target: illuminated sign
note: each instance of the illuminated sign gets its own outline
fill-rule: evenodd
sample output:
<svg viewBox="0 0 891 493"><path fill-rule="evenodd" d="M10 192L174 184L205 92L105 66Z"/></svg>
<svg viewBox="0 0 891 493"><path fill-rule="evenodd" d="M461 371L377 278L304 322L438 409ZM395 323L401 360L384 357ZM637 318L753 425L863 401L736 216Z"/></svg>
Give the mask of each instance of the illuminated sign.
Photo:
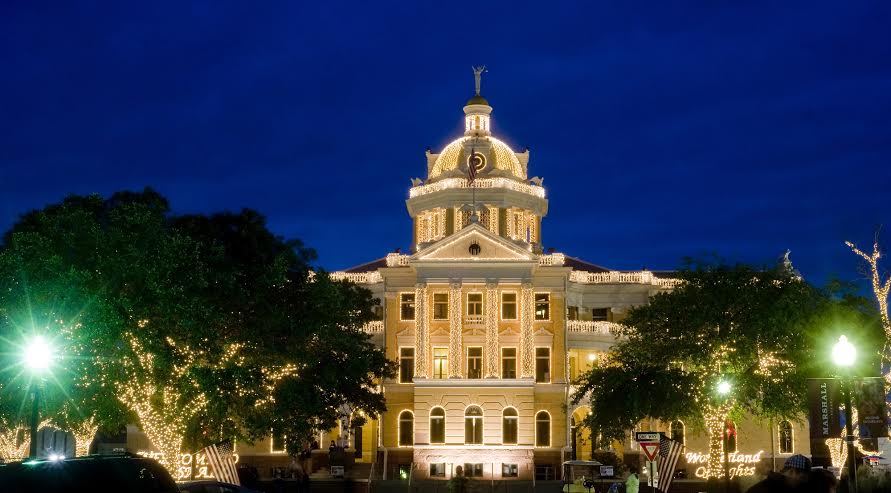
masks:
<svg viewBox="0 0 891 493"><path fill-rule="evenodd" d="M212 471L204 453L198 453L192 454L180 454L180 461L175 480L180 481L195 479L212 479L214 476ZM137 454L141 456L159 460L163 458L164 454L160 452L148 451L138 451ZM233 454L233 458L236 464L240 459L239 454Z"/></svg>
<svg viewBox="0 0 891 493"><path fill-rule="evenodd" d="M763 451L759 450L756 454L728 453L729 473L730 478L755 475L755 466L760 462ZM708 454L695 452L689 452L684 455L688 465L707 464L708 460ZM694 475L699 478L705 478L707 474L707 467L703 465L696 468Z"/></svg>

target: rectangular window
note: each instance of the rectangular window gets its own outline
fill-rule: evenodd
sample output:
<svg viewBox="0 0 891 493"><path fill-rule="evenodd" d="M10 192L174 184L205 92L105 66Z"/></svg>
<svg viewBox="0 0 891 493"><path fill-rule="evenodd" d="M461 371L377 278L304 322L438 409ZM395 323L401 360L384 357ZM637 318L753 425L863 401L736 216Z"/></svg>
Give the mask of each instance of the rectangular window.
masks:
<svg viewBox="0 0 891 493"><path fill-rule="evenodd" d="M482 366L483 364L482 347L469 347L467 350L467 378L472 379L478 379L482 378Z"/></svg>
<svg viewBox="0 0 891 493"><path fill-rule="evenodd" d="M517 320L517 293L507 293L502 293L501 316L502 320Z"/></svg>
<svg viewBox="0 0 891 493"><path fill-rule="evenodd" d="M399 379L400 383L412 383L414 371L414 347L402 347L400 350L400 370Z"/></svg>
<svg viewBox="0 0 891 493"><path fill-rule="evenodd" d="M445 477L446 471L446 467L445 463L430 463L430 477Z"/></svg>
<svg viewBox="0 0 891 493"><path fill-rule="evenodd" d="M578 320L579 318L579 308L576 306L569 306L568 309L568 319L571 320Z"/></svg>
<svg viewBox="0 0 891 493"><path fill-rule="evenodd" d="M441 379L448 378L448 348L438 347L433 349L433 378Z"/></svg>
<svg viewBox="0 0 891 493"><path fill-rule="evenodd" d="M549 383L551 378L550 375L550 348L544 347L535 348L535 355L536 359L535 361L536 383Z"/></svg>
<svg viewBox="0 0 891 493"><path fill-rule="evenodd" d="M537 465L535 468L535 479L538 481L550 481L555 479L554 470L553 466L549 465Z"/></svg>
<svg viewBox="0 0 891 493"><path fill-rule="evenodd" d="M483 463L464 463L464 473L465 477L472 478L479 478L483 477Z"/></svg>
<svg viewBox="0 0 891 493"><path fill-rule="evenodd" d="M509 478L514 478L518 477L518 464L502 464L502 477Z"/></svg>
<svg viewBox="0 0 891 493"><path fill-rule="evenodd" d="M271 439L271 448L270 452L275 453L277 452L282 453L285 451L285 435L281 433L273 431Z"/></svg>
<svg viewBox="0 0 891 493"><path fill-rule="evenodd" d="M550 310L549 293L535 293L535 320L550 320Z"/></svg>
<svg viewBox="0 0 891 493"><path fill-rule="evenodd" d="M592 308L592 321L608 321L608 316L609 308Z"/></svg>
<svg viewBox="0 0 891 493"><path fill-rule="evenodd" d="M433 320L448 320L448 308L449 302L448 297L448 293L433 293Z"/></svg>
<svg viewBox="0 0 891 493"><path fill-rule="evenodd" d="M502 378L509 378L511 379L516 378L516 372L517 348L502 348Z"/></svg>
<svg viewBox="0 0 891 493"><path fill-rule="evenodd" d="M373 306L373 316L374 320L383 320L383 306L378 304Z"/></svg>
<svg viewBox="0 0 891 493"><path fill-rule="evenodd" d="M468 293L467 298L467 317L483 317L483 293Z"/></svg>
<svg viewBox="0 0 891 493"><path fill-rule="evenodd" d="M415 293L402 293L400 296L400 319L403 321L410 321L415 319Z"/></svg>

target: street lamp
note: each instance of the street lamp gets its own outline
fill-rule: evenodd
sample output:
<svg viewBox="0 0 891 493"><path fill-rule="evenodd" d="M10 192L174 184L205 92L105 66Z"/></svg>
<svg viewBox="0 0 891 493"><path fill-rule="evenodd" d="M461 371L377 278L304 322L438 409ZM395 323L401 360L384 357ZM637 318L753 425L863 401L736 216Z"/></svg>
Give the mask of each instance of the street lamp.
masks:
<svg viewBox="0 0 891 493"><path fill-rule="evenodd" d="M729 491L729 480L730 482L729 473L728 437L729 432L726 418L722 426L722 443L724 464L725 484L724 489L725 493ZM732 389L732 384L728 381L723 379L718 382L716 389L719 395L725 398L729 395Z"/></svg>
<svg viewBox="0 0 891 493"><path fill-rule="evenodd" d="M50 344L41 336L35 336L26 344L23 358L23 362L32 374L32 397L33 395L30 429L31 442L29 455L32 460L37 458L37 437L39 417L39 403L40 383L42 378L42 374L48 369L54 357L53 350Z"/></svg>
<svg viewBox="0 0 891 493"><path fill-rule="evenodd" d="M832 358L835 364L841 368L843 376L842 381L844 390L845 408L846 435L847 449L849 491L853 493L857 492L856 471L856 450L854 445L852 404L850 370L856 359L857 352L855 347L850 343L845 335L840 335L838 342L832 347Z"/></svg>

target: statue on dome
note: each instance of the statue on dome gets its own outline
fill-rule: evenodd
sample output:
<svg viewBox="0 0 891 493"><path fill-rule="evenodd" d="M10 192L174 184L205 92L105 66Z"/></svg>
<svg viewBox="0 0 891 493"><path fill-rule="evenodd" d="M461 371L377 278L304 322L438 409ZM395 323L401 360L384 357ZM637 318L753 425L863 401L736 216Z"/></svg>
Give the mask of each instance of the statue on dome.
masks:
<svg viewBox="0 0 891 493"><path fill-rule="evenodd" d="M480 96L481 78L481 74L486 71L485 65L477 67L472 67L474 72L475 82L475 90L476 96Z"/></svg>

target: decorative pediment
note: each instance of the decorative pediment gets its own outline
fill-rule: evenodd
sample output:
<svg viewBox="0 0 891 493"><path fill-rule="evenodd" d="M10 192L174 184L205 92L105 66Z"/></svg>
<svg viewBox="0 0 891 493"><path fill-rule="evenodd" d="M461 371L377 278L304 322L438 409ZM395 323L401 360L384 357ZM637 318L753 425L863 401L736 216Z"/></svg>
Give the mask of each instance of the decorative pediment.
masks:
<svg viewBox="0 0 891 493"><path fill-rule="evenodd" d="M539 327L538 329L534 331L533 335L536 336L547 336L551 337L555 334L547 329L543 327Z"/></svg>
<svg viewBox="0 0 891 493"><path fill-rule="evenodd" d="M499 332L499 336L504 336L508 337L511 336L518 336L521 332L511 327L507 327Z"/></svg>
<svg viewBox="0 0 891 493"><path fill-rule="evenodd" d="M440 327L430 332L430 336L443 336L448 337L449 335L449 331Z"/></svg>
<svg viewBox="0 0 891 493"><path fill-rule="evenodd" d="M454 234L428 246L414 255L411 260L418 261L489 261L493 262L506 261L521 261L538 262L537 258L529 251L520 245L494 234L479 224L474 223Z"/></svg>
<svg viewBox="0 0 891 493"><path fill-rule="evenodd" d="M409 327L397 332L396 335L398 337L412 337L412 339L415 335L415 332L413 328Z"/></svg>

